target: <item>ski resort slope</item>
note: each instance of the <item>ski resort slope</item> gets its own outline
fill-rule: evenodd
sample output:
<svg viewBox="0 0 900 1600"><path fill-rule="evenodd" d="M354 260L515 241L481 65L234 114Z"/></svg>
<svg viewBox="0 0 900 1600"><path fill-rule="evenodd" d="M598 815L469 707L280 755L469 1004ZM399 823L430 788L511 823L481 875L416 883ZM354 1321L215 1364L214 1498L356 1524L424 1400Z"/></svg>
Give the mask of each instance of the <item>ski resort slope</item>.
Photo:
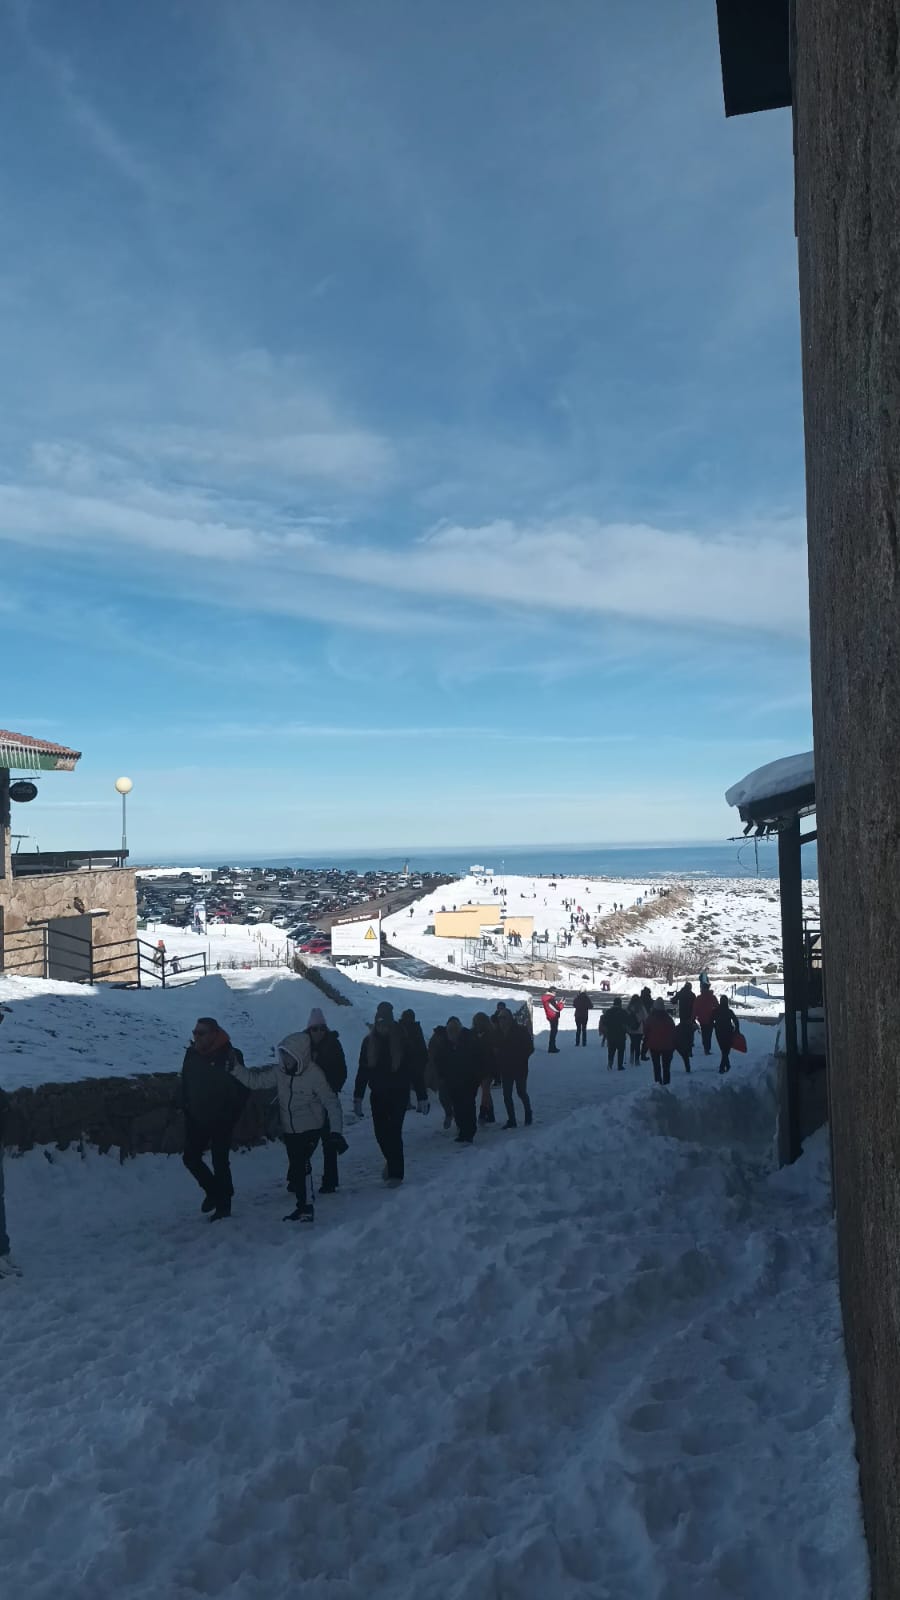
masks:
<svg viewBox="0 0 900 1600"><path fill-rule="evenodd" d="M436 1115L407 1118L407 1185L385 1192L369 1120L349 1126L340 1194L319 1200L314 1228L285 1225L284 1155L278 1144L237 1156L235 1216L213 1228L199 1216L199 1194L176 1158L39 1152L6 1161L8 1219L25 1277L2 1284L0 1553L6 1592L39 1600L194 1600L203 1595L239 1600L546 1600L546 1595L613 1600L865 1600L868 1583L837 1295L824 1136L811 1141L795 1169L772 1172L771 1030L749 1024L750 1055L724 1080L704 1058L669 1091L652 1088L647 1067L609 1075L596 1047L533 1059L534 1128L481 1130L474 1149L456 1148ZM287 1001L281 988L234 994L261 1035Z"/></svg>

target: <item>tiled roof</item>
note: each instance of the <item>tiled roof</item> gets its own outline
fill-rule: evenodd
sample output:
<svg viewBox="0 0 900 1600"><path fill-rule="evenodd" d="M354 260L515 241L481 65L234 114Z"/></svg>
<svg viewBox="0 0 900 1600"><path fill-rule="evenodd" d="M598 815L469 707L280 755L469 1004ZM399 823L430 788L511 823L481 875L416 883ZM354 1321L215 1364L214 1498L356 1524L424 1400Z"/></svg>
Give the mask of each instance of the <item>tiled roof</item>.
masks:
<svg viewBox="0 0 900 1600"><path fill-rule="evenodd" d="M58 744L10 731L0 729L0 766L32 766L44 769L71 770L80 758L81 753Z"/></svg>

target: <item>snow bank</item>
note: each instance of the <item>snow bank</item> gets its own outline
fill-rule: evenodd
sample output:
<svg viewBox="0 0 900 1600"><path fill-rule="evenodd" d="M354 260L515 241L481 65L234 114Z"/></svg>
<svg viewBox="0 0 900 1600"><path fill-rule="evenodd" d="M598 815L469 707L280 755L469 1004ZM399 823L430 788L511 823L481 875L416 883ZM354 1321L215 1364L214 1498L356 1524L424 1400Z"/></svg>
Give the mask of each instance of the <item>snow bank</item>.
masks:
<svg viewBox="0 0 900 1600"><path fill-rule="evenodd" d="M814 752L808 752L778 759L752 772L726 791L725 797L727 804L739 808L756 804L779 795L810 785L815 783L814 762Z"/></svg>

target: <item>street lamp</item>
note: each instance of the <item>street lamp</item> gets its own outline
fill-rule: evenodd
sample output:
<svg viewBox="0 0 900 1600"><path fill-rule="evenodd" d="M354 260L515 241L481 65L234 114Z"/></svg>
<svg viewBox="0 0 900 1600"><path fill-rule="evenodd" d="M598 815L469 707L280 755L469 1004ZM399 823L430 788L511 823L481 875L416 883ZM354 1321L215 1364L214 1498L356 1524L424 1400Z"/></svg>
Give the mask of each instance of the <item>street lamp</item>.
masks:
<svg viewBox="0 0 900 1600"><path fill-rule="evenodd" d="M127 795L133 790L133 781L128 777L124 776L115 780L115 790L121 795L122 801L122 851L123 857L127 856L126 804Z"/></svg>

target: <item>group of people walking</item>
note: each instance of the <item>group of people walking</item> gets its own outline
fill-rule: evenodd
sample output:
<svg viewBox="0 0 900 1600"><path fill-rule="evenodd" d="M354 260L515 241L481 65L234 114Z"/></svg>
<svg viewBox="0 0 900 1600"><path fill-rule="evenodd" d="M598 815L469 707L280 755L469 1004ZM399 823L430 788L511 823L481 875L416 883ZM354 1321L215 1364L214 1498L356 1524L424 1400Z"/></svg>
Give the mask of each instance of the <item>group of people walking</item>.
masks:
<svg viewBox="0 0 900 1600"><path fill-rule="evenodd" d="M330 1029L320 1008L313 1008L306 1029L288 1034L279 1044L274 1063L248 1068L240 1051L214 1018L199 1018L183 1061L178 1102L185 1119L184 1164L204 1193L201 1209L214 1222L230 1216L234 1190L229 1158L235 1127L251 1089L272 1089L276 1092L280 1126L288 1161L287 1186L296 1204L284 1220L313 1222L312 1157L321 1144L323 1164L319 1195L333 1194L339 1187L338 1158L347 1148L340 1095L349 1075L338 1032ZM444 1112L444 1128L457 1127L457 1143L472 1144L479 1124L496 1122L492 1089L501 1087L507 1117L504 1128L517 1127L515 1092L527 1126L533 1119L527 1087L528 1063L534 1047L530 1029L501 1002L492 1016L477 1012L469 1029L456 1016L434 1029L429 1043L412 1009L395 1019L391 1003L383 1000L361 1045L353 1091L354 1117L362 1118L367 1093L373 1130L384 1161L382 1176L389 1188L401 1185L405 1175L403 1124L407 1112L430 1113L429 1089L436 1093Z"/></svg>
<svg viewBox="0 0 900 1600"><path fill-rule="evenodd" d="M677 1019L671 1014L663 997L654 997L648 986L625 1002L618 996L601 1012L599 1022L600 1043L606 1045L608 1070L625 1070L625 1049L629 1048L631 1066L650 1059L655 1083L669 1085L672 1061L676 1053L682 1059L686 1072L690 1072L696 1032L700 1031L704 1054L711 1055L714 1035L721 1053L719 1073L729 1072L731 1050L744 1048L737 1017L724 996L716 997L705 974L701 977L699 994L688 981L671 999L677 1008ZM572 1009L575 1023L575 1047L586 1047L589 1013L595 1008L590 994L584 990L575 996ZM549 1053L558 1053L557 1033L565 1002L550 988L541 1001L549 1027Z"/></svg>
<svg viewBox="0 0 900 1600"><path fill-rule="evenodd" d="M203 1192L201 1211L214 1223L230 1216L234 1190L229 1156L236 1127L251 1090L273 1089L287 1160L287 1187L295 1203L284 1221L313 1221L312 1158L320 1145L323 1153L319 1195L331 1195L339 1188L339 1156L347 1150L340 1094L349 1076L342 1043L319 1007L314 1007L305 1029L287 1034L278 1045L274 1063L248 1068L240 1051L214 1017L199 1017L184 1055L176 1102L185 1119L183 1162ZM506 1118L504 1130L516 1129L519 1108L525 1127L533 1121L527 1078L534 1045L529 1004L524 1003L515 1014L501 1001L492 1014L477 1012L468 1028L455 1015L434 1029L428 1042L412 1009L395 1019L391 1002L382 1001L361 1045L353 1091L353 1111L361 1119L367 1093L375 1138L385 1161L381 1177L390 1188L402 1184L405 1174L403 1127L407 1112L430 1113L429 1090L440 1100L446 1131L456 1125L456 1143L471 1146L479 1126L497 1122L493 1091L500 1087ZM618 997L600 1014L599 1031L609 1070L623 1070L627 1045L632 1065L650 1058L655 1083L668 1084L673 1056L679 1054L688 1073L696 1029L709 1056L714 1037L721 1052L719 1073L729 1072L731 1050L746 1048L735 1015L724 996L716 997L703 973L698 994L689 981L673 997L678 1021L647 986L625 1004ZM549 1027L549 1052L558 1053L557 1033L565 1002L550 988L541 999ZM0 1278L17 1274L6 1231L0 1142ZM584 990L573 999L577 1047L586 1047L592 997Z"/></svg>

